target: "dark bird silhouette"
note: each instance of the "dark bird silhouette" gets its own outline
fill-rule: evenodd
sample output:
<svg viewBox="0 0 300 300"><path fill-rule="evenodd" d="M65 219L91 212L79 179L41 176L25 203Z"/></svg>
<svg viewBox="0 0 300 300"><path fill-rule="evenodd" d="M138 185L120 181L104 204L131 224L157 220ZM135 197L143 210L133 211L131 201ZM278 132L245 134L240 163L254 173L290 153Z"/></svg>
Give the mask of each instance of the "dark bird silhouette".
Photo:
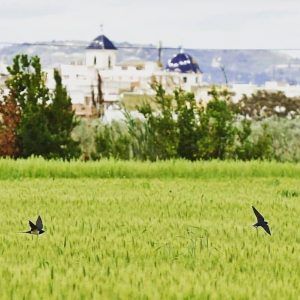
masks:
<svg viewBox="0 0 300 300"><path fill-rule="evenodd" d="M257 210L253 205L252 207L257 219L257 223L253 225L253 226L257 228L257 227L261 226L270 236L271 234L270 229L268 225L268 222L265 221L264 218Z"/></svg>
<svg viewBox="0 0 300 300"><path fill-rule="evenodd" d="M30 230L26 232L22 232L25 233L36 235L39 235L45 232L43 229L43 224L42 220L40 216L38 216L36 223L35 225L32 221L29 220L29 222Z"/></svg>

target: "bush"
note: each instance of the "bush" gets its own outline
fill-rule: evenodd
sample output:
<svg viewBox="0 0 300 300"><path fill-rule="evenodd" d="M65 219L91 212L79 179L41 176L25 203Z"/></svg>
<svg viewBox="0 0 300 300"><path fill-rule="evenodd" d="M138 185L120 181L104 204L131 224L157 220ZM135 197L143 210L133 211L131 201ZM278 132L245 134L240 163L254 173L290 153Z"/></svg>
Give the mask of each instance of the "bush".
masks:
<svg viewBox="0 0 300 300"><path fill-rule="evenodd" d="M230 95L226 91L218 92L214 87L211 92L212 98L208 103L206 107L202 112L200 116L200 138L198 144L201 158L204 159L216 159L214 158L223 159L233 157L234 149L234 142L238 132L234 125L235 120L235 116L233 112L230 108Z"/></svg>
<svg viewBox="0 0 300 300"><path fill-rule="evenodd" d="M231 96L229 92L213 88L211 92L212 99L205 106L197 104L193 94L184 92L176 89L172 95L167 95L159 84L156 88L156 110L147 103L141 105L137 110L144 116L144 121L132 118L130 114L126 113L126 123L100 124L96 130L94 159L106 158L148 160L152 161L179 158L187 159L192 161L200 159L208 160L215 159L234 159L249 160L253 159L268 160L286 160L284 154L280 152L285 144L284 135L278 135L278 130L266 122L241 119L239 113L231 101ZM297 159L297 151L290 155L292 160ZM275 147L277 143L280 147Z"/></svg>
<svg viewBox="0 0 300 300"><path fill-rule="evenodd" d="M107 124L99 124L96 129L95 144L95 151L94 158L112 158L125 160L129 160L131 157L131 142L130 137L128 133L128 130L124 123L118 122L113 122L109 125Z"/></svg>
<svg viewBox="0 0 300 300"><path fill-rule="evenodd" d="M273 159L279 161L284 162L288 161L293 162L300 162L300 119L292 119L292 120L274 117L258 122L253 122L253 137L257 139L257 137L263 133L268 136L268 141L269 145L268 150Z"/></svg>

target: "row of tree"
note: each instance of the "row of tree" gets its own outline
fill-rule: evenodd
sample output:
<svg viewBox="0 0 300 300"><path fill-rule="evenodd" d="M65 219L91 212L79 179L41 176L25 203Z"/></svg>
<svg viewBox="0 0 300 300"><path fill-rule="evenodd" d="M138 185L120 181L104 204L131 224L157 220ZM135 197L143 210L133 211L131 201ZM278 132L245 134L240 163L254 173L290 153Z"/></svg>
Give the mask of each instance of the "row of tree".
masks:
<svg viewBox="0 0 300 300"><path fill-rule="evenodd" d="M272 141L265 125L262 129L254 138L252 134L252 121L241 116L238 106L233 104L231 100L231 94L225 90L211 89L211 100L205 105L199 105L196 101L194 95L177 89L173 95L167 95L161 85L156 85L155 109L147 102L137 108L144 119L135 119L127 112L126 123L100 124L96 130L95 149L92 158L111 157L123 159L160 160L179 158L191 160L228 159L241 159L245 160L256 159L271 159L270 150L272 146Z"/></svg>
<svg viewBox="0 0 300 300"><path fill-rule="evenodd" d="M100 121L96 122L96 126L88 126L89 134L80 131L83 127L84 122L77 120L72 109L71 99L62 83L62 79L58 71L54 70L55 88L51 92L46 86L46 75L42 71L39 58L25 55L19 55L14 58L12 66L8 68L9 77L6 83L8 93L0 95L0 156L19 157L42 156L48 159L55 158L69 159L81 157L85 159L115 158L119 159L160 160L179 158L191 160L206 159L278 159L280 151L275 152L271 134L267 124L263 124L253 135L253 126L259 121L271 116L294 118L300 114L300 99L292 99L279 92L275 93L258 92L250 97L244 96L241 101L235 104L231 100L232 96L228 91L215 88L210 91L211 99L207 104L197 104L194 95L178 89L171 95L167 94L161 85L155 83L153 88L156 90L155 105L144 103L136 108L144 118L133 118L130 113L126 112L126 122L114 122L110 124L104 124ZM103 102L101 88L101 76L98 80L98 95L91 94L93 104L99 113L98 117L103 115L101 108Z"/></svg>
<svg viewBox="0 0 300 300"><path fill-rule="evenodd" d="M75 119L71 101L64 86L58 70L54 70L55 88L51 93L46 86L46 75L42 71L40 61L38 57L34 57L30 58L26 55L18 55L14 58L12 66L8 68L9 77L6 83L8 93L1 96L0 107L0 114L2 119L0 129L0 156L19 157L28 157L32 155L42 156L48 159L53 158L58 158L69 159L73 157L79 157L80 153L79 143L74 141L71 136L72 131L78 123Z"/></svg>

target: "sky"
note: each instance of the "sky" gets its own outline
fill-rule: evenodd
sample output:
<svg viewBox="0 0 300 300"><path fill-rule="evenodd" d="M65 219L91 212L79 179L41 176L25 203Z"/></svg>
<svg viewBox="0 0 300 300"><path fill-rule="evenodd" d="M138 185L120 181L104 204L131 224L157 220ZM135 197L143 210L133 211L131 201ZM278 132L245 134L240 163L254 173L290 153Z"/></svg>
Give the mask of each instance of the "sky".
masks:
<svg viewBox="0 0 300 300"><path fill-rule="evenodd" d="M0 0L0 42L30 42L60 40L81 40L90 41L101 33L100 25L104 24L104 34L113 41L120 42L127 41L133 43L150 43L158 46L160 39L164 46L211 49L255 49L259 48L270 49L300 49L300 0L294 0L180 0L40 0Z"/></svg>

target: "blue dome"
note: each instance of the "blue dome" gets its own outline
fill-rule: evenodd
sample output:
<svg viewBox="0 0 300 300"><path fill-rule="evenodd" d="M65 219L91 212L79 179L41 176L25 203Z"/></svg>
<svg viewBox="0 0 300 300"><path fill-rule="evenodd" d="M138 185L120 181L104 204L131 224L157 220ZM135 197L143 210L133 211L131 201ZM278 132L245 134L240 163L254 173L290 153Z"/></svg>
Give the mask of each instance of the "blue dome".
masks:
<svg viewBox="0 0 300 300"><path fill-rule="evenodd" d="M96 49L113 50L117 50L117 49L111 41L104 35L101 35L99 36L93 40L91 44L86 48L88 49Z"/></svg>
<svg viewBox="0 0 300 300"><path fill-rule="evenodd" d="M166 67L166 70L171 72L190 73L202 73L197 63L189 54L183 53L179 53L169 60Z"/></svg>

